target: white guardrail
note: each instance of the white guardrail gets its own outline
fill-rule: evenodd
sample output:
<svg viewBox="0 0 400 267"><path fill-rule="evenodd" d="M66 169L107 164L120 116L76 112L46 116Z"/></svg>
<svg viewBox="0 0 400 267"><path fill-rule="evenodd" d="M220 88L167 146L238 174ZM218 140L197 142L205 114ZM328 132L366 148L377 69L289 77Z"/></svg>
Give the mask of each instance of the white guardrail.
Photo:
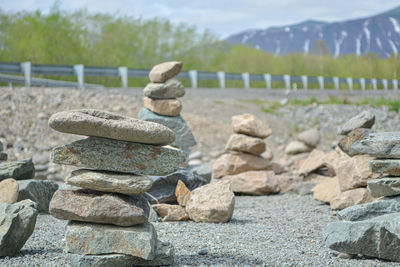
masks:
<svg viewBox="0 0 400 267"><path fill-rule="evenodd" d="M59 87L69 87L86 88L103 87L102 85L90 84L84 83L84 77L89 76L96 76L121 77L121 88L128 88L128 77L147 77L150 69L134 69L126 67L101 67L85 66L81 64L73 65L53 65L31 64L31 62L15 63L0 63L0 82L23 84L27 87L34 86ZM385 79L372 79L344 77L315 77L303 75L299 76L262 74L240 73L226 73L222 71L216 72L203 72L195 70L191 70L182 72L176 77L182 79L189 79L193 88L198 88L198 80L218 80L220 88L225 88L226 80L235 81L243 81L245 89L249 89L252 81L260 81L265 82L266 89L272 89L273 82L280 82L284 83L286 89L297 89L297 84L301 84L303 90L307 90L310 83L317 83L321 91L329 88L339 90L341 84L347 84L348 90L353 90L353 85L356 84L360 85L361 90L366 90L366 85L371 85L372 90L377 90L378 86L386 90L391 89L398 90L399 81L396 79L389 80ZM32 78L35 75L77 76L77 82L71 82L37 78ZM7 74L21 74L24 76L5 75Z"/></svg>

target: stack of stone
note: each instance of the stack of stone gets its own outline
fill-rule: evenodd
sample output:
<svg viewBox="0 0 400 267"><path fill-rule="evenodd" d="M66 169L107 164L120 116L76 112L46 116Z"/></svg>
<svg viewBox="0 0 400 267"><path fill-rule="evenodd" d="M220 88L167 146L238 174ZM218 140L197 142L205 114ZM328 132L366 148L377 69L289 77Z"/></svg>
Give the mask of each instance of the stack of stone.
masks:
<svg viewBox="0 0 400 267"><path fill-rule="evenodd" d="M227 153L224 154L217 159L213 166L213 178L225 180L229 180L232 186L232 190L236 193L241 193L255 195L261 195L280 192L279 182L273 170L274 166L271 161L271 158L267 159L260 155L266 150L266 143L262 140L271 134L271 130L268 126L251 114L244 114L232 117L232 126L234 133L227 142L226 149Z"/></svg>
<svg viewBox="0 0 400 267"><path fill-rule="evenodd" d="M72 172L71 176L66 179L65 183L82 188L58 190L54 195L50 205L50 215L63 220L70 220L66 229L66 250L71 266L129 266L133 265L148 266L172 264L173 258L173 247L157 240L157 235L152 224L148 222L150 206L142 195L151 187L152 181L146 175L164 175L177 170L185 161L185 154L180 150L161 146L171 144L175 138L173 132L165 126L155 123L142 121L99 110L88 109L55 113L49 120L50 127L61 132L90 136L86 139L82 139L67 145L58 146L53 149L51 158L54 163L77 166L84 168Z"/></svg>
<svg viewBox="0 0 400 267"><path fill-rule="evenodd" d="M150 83L144 88L144 107L139 113L139 118L146 121L150 121L162 124L171 129L175 134L176 140L171 144L189 154L192 146L196 145L196 141L192 133L185 120L180 115L182 108L182 103L178 98L185 96L185 88L178 80L172 79L179 74L183 66L182 62L173 61L159 64L153 67L149 74Z"/></svg>

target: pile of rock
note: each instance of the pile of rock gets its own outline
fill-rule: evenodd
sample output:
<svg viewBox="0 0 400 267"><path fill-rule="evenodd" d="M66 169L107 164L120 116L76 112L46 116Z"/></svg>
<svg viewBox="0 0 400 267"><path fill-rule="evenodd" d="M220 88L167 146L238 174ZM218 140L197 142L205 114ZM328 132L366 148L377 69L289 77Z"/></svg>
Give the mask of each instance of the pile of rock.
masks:
<svg viewBox="0 0 400 267"><path fill-rule="evenodd" d="M367 133L373 131L364 127L372 127L375 119L374 115L370 111L366 111L350 119L350 120L340 127L338 133L345 136L340 140L338 149L330 153L331 165L332 172L336 175L332 178L320 181L317 186L313 188L314 198L320 201L330 203L332 209L339 210L355 205L370 202L375 200L366 187L369 180L375 179L378 175L370 170L369 165L369 161L373 158L365 153L356 152L352 147L361 141ZM322 155L314 155L314 161L311 157L308 162L317 162L318 158L322 158Z"/></svg>
<svg viewBox="0 0 400 267"><path fill-rule="evenodd" d="M212 168L213 174L213 178L220 179L231 182L234 193L241 193L255 195L260 195L280 193L279 178L274 174L281 173L283 168L279 164L271 162L272 157L266 158L260 155L266 151L266 143L262 140L271 134L271 130L268 126L251 114L232 116L232 126L234 133L229 139L226 146L226 153L220 156L214 163Z"/></svg>
<svg viewBox="0 0 400 267"><path fill-rule="evenodd" d="M338 213L338 215L343 221L334 222L328 225L324 230L325 241L327 246L334 250L350 254L361 254L367 256L380 258L395 261L400 261L400 255L398 252L400 248L400 170L400 132L386 132L384 133L371 133L367 134L360 140L351 144L351 149L356 153L364 153L376 158L370 162L371 170L383 175L379 178L367 181L368 189L373 197L384 197L377 201L348 208Z"/></svg>
<svg viewBox="0 0 400 267"><path fill-rule="evenodd" d="M181 82L172 78L179 74L182 68L183 64L182 62L172 61L159 64L153 67L149 74L150 83L144 88L144 99L143 97L144 108L139 111L139 118L146 121L150 121L162 124L171 129L175 134L176 140L171 144L189 154L192 146L196 145L196 141L192 133L185 120L180 115L182 108L182 103L178 98L185 96L185 89Z"/></svg>
<svg viewBox="0 0 400 267"><path fill-rule="evenodd" d="M290 155L294 155L298 154L312 151L313 149L317 147L320 142L320 134L318 129L313 128L300 133L297 137L297 140L293 141L292 141L286 146L285 153Z"/></svg>
<svg viewBox="0 0 400 267"><path fill-rule="evenodd" d="M185 161L185 153L177 149L164 147L174 141L174 135L171 130L160 124L138 120L103 111L87 109L55 113L49 120L49 126L60 132L90 136L86 139L79 140L67 145L58 146L53 149L51 158L54 163L77 166L84 168L72 172L71 176L65 179L66 183L81 188L58 190L54 195L50 205L50 215L63 220L70 220L66 228L66 248L67 256L72 266L125 266L138 265L143 266L168 265L173 262L174 251L171 245L157 240L157 235L153 225L148 222L150 206L142 194L151 188L152 182L147 175L163 175L176 171Z"/></svg>

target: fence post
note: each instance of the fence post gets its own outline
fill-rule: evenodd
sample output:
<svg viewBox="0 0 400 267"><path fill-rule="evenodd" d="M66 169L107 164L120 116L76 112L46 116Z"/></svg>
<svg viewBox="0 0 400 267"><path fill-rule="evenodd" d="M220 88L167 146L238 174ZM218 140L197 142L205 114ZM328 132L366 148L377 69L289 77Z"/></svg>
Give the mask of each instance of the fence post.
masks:
<svg viewBox="0 0 400 267"><path fill-rule="evenodd" d="M392 81L393 85L393 89L397 91L398 89L398 80L397 79L393 79Z"/></svg>
<svg viewBox="0 0 400 267"><path fill-rule="evenodd" d="M382 79L383 86L385 91L389 90L388 89L388 83L387 79Z"/></svg>
<svg viewBox="0 0 400 267"><path fill-rule="evenodd" d="M264 78L266 83L266 87L267 89L271 89L272 88L271 85L271 74L264 74Z"/></svg>
<svg viewBox="0 0 400 267"><path fill-rule="evenodd" d="M250 77L249 73L245 72L247 73L242 73L242 77L244 84L245 89L249 89L250 87Z"/></svg>
<svg viewBox="0 0 400 267"><path fill-rule="evenodd" d="M221 71L217 72L217 74L220 86L221 89L225 89L225 73L224 71Z"/></svg>
<svg viewBox="0 0 400 267"><path fill-rule="evenodd" d="M375 78L371 79L372 87L375 92L377 89L377 79L373 79Z"/></svg>
<svg viewBox="0 0 400 267"><path fill-rule="evenodd" d="M319 76L317 77L320 89L320 90L324 90L324 77L323 76Z"/></svg>
<svg viewBox="0 0 400 267"><path fill-rule="evenodd" d="M78 64L73 66L74 72L77 76L78 88L83 89L84 87L84 65L82 64Z"/></svg>
<svg viewBox="0 0 400 267"><path fill-rule="evenodd" d="M345 80L347 80L348 86L350 91L354 90L353 89L353 79L350 77L349 77Z"/></svg>
<svg viewBox="0 0 400 267"><path fill-rule="evenodd" d="M365 89L365 79L363 78L361 78L359 79L362 91L365 91L366 87Z"/></svg>
<svg viewBox="0 0 400 267"><path fill-rule="evenodd" d="M122 88L126 89L127 87L128 89L128 68L124 66L120 66L122 67L118 67L118 73L121 78Z"/></svg>
<svg viewBox="0 0 400 267"><path fill-rule="evenodd" d="M31 62L24 62L20 64L21 66L22 71L24 75L25 83L25 87L31 87Z"/></svg>
<svg viewBox="0 0 400 267"><path fill-rule="evenodd" d="M284 79L286 89L289 90L291 89L290 84L290 75L286 74L287 75L283 75L283 79Z"/></svg>
<svg viewBox="0 0 400 267"><path fill-rule="evenodd" d="M305 90L308 90L308 76L306 75L302 75L301 78L303 86L304 91Z"/></svg>
<svg viewBox="0 0 400 267"><path fill-rule="evenodd" d="M339 90L339 77L334 77L332 78L333 80L335 90Z"/></svg>
<svg viewBox="0 0 400 267"><path fill-rule="evenodd" d="M191 81L192 87L193 88L198 88L197 70L189 70L188 73Z"/></svg>

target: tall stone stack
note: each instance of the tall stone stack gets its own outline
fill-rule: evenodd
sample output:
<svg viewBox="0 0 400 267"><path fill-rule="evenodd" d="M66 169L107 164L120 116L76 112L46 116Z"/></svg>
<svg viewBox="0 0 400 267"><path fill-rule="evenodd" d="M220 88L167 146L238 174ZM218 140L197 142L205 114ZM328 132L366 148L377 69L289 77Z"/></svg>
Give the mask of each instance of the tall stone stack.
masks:
<svg viewBox="0 0 400 267"><path fill-rule="evenodd" d="M81 188L58 190L54 195L50 205L50 214L56 218L69 221L66 228L66 247L67 257L72 266L125 266L138 265L143 266L168 265L173 262L174 250L170 244L158 241L154 226L148 222L150 207L143 195L151 186L152 182L147 175L164 175L176 171L185 161L185 155L182 151L164 146L174 142L174 133L165 126L155 123L142 121L99 110L87 109L61 112L55 114L49 118L49 126L60 132L89 136L88 138L79 140L66 145L55 147L52 152L51 159L54 163L77 166L83 168L74 171L65 179L66 183Z"/></svg>
<svg viewBox="0 0 400 267"><path fill-rule="evenodd" d="M231 181L232 189L235 193L242 193L254 195L260 195L276 193L280 192L279 182L273 170L274 166L271 161L271 158L268 159L261 156L262 153L266 151L266 145L263 140L271 134L271 129L260 120L251 114L232 116L232 126L234 134L229 139L226 145L226 153L219 157L213 165L213 178Z"/></svg>
<svg viewBox="0 0 400 267"><path fill-rule="evenodd" d="M180 72L184 63L175 61L158 64L152 68L149 74L150 83L144 88L144 99L143 97L144 108L139 111L139 118L146 121L150 121L162 124L171 129L175 134L175 141L171 144L189 154L192 146L196 145L196 141L192 133L185 120L181 117L180 113L182 109L182 103L178 98L185 96L185 89L181 82L172 78L180 73Z"/></svg>

